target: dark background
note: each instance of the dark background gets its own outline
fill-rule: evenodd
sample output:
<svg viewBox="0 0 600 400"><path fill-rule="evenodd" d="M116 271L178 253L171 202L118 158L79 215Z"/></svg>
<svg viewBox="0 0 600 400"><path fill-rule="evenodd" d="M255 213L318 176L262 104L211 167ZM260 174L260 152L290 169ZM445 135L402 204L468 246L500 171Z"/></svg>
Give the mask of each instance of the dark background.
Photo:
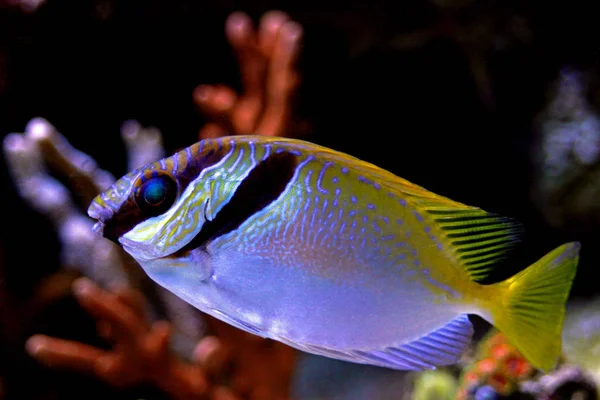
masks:
<svg viewBox="0 0 600 400"><path fill-rule="evenodd" d="M205 121L191 100L194 87L202 83L224 83L240 89L236 60L222 33L226 17L235 10L245 11L256 20L265 12L276 8L287 12L304 27L304 43L299 68L304 77L297 104L297 113L312 122L311 140L371 161L437 193L523 221L527 230L525 245L502 273L508 276L567 240L583 241L581 265L572 296L590 297L599 290L593 271L598 267L597 229L558 229L550 227L530 201L529 190L532 178L531 147L535 142L534 118L545 105L551 83L563 67L576 67L596 77L600 32L590 2L478 1L300 1L227 1L159 0L143 1L49 0L31 14L0 0L0 135L23 131L28 120L39 115L50 121L73 145L94 157L102 167L119 176L126 172L125 154L118 129L125 119L134 119L162 130L168 153L196 141L198 131ZM1 158L0 288L16 298L27 298L36 281L57 268L59 243L48 222L19 200ZM479 50L489 77L489 94L484 96L473 71L473 51ZM521 40L514 21L524 21L532 40ZM57 329L56 319L31 329ZM410 34L427 31L429 40L419 42ZM393 45L399 35L409 44L401 49ZM68 316L58 330L69 336ZM588 93L594 103L596 88L593 78ZM80 312L74 304L63 306L75 313Z"/></svg>

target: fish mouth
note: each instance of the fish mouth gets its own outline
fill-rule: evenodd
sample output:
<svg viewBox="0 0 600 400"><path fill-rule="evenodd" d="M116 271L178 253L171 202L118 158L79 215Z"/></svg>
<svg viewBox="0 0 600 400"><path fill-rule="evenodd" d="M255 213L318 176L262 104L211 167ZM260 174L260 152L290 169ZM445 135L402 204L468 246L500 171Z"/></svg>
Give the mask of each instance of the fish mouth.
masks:
<svg viewBox="0 0 600 400"><path fill-rule="evenodd" d="M93 202L88 209L88 215L97 221L94 225L92 229L97 235L103 236L105 224L112 218L114 214L113 210L107 207L101 205L96 202Z"/></svg>
<svg viewBox="0 0 600 400"><path fill-rule="evenodd" d="M105 224L102 222L98 221L93 225L92 230L94 232L98 235L100 236L104 236L104 228Z"/></svg>

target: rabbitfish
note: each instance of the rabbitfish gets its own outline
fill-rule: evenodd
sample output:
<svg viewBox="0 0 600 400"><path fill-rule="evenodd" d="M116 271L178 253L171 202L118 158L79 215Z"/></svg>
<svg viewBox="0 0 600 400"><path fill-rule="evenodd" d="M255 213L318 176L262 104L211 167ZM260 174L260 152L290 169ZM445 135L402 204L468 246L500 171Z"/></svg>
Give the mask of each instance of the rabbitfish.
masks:
<svg viewBox="0 0 600 400"><path fill-rule="evenodd" d="M575 275L579 254L579 243L566 243L507 280L486 286L476 282L487 276L519 239L520 225L515 221L442 197L357 158L304 141L264 136L237 136L205 140L168 157L127 174L94 200L87 213L97 221L94 230L124 247L154 281L204 312L248 332L282 342L304 351L338 359L397 369L419 370L456 363L468 346L473 330L467 314L478 314L501 330L533 365L546 371L554 367L561 353L561 335L565 304Z"/></svg>

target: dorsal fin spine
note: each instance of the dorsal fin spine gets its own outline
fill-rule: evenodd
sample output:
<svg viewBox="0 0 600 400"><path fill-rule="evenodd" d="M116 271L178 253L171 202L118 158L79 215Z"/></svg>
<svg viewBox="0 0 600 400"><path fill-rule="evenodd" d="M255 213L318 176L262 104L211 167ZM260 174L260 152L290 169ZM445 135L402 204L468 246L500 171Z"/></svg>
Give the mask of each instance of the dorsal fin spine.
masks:
<svg viewBox="0 0 600 400"><path fill-rule="evenodd" d="M427 202L415 201L416 205L437 227L440 232L440 240L448 245L448 250L456 262L465 269L472 280L478 280L486 277L494 268L494 264L506 258L508 254L520 241L521 225L510 218L497 215L475 207L471 207L457 203L446 206L442 204L430 205L429 198Z"/></svg>

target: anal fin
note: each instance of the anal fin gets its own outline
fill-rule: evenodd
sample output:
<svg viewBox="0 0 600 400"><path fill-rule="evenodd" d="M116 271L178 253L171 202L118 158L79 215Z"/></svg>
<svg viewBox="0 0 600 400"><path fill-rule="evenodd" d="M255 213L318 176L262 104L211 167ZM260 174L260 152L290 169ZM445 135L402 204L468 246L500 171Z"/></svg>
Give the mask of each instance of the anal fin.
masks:
<svg viewBox="0 0 600 400"><path fill-rule="evenodd" d="M237 328L258 336L265 338L269 337L265 334L267 333L257 327L250 324L216 309L209 309L207 312L216 318L221 320Z"/></svg>
<svg viewBox="0 0 600 400"><path fill-rule="evenodd" d="M455 364L461 357L470 343L473 332L473 327L466 314L463 314L441 328L426 335L414 341L397 346L393 346L382 349L368 351L356 350L348 352L356 362L367 363L389 368L403 370L415 370L434 369L439 366Z"/></svg>
<svg viewBox="0 0 600 400"><path fill-rule="evenodd" d="M272 337L275 339L303 351L336 359L394 369L399 370L412 370L416 371L428 369L435 369L436 367L455 364L461 357L470 343L473 332L473 327L466 314L463 314L436 330L413 341L396 346L391 346L380 349L363 350L343 349L334 349L323 346L305 343L299 343L283 337ZM210 314L238 328L262 337L270 337L266 333L256 327L216 310L212 309Z"/></svg>

